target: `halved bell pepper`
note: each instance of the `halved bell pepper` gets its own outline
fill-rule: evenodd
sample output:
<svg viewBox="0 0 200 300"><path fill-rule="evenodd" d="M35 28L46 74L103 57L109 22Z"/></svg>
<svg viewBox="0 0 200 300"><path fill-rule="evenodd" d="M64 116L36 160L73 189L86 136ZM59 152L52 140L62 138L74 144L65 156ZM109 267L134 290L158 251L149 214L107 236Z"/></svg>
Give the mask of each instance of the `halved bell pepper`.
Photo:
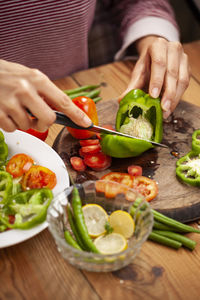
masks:
<svg viewBox="0 0 200 300"><path fill-rule="evenodd" d="M138 137L148 140L153 141L160 143L162 141L163 129L163 124L162 111L159 98L154 99L140 89L134 89L127 94L120 102L119 107L116 118L116 122L115 126L117 131L121 132ZM117 158L133 157L138 156L148 149L153 148L153 145L147 141L114 135L108 134L102 134L101 139L101 146L104 153Z"/></svg>
<svg viewBox="0 0 200 300"><path fill-rule="evenodd" d="M200 129L196 130L195 130L192 135L192 151L197 152L195 153L200 153Z"/></svg>
<svg viewBox="0 0 200 300"><path fill-rule="evenodd" d="M200 187L200 153L197 153L193 151L191 151L179 159L176 163L176 174L179 179L185 183L193 186L197 186Z"/></svg>

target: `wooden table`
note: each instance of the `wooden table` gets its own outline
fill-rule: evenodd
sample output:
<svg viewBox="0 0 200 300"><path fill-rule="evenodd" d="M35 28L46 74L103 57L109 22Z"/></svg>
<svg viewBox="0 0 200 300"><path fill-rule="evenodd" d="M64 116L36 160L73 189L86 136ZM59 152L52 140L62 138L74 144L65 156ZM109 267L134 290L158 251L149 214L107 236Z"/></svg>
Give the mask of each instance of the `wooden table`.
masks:
<svg viewBox="0 0 200 300"><path fill-rule="evenodd" d="M137 259L129 266L121 270L110 273L95 273L78 270L66 262L60 255L57 250L53 239L47 228L35 237L20 244L0 250L0 299L13 300L17 299L32 300L32 299L53 300L67 299L74 300L78 299L83 300L102 300L121 299L132 300L167 299L194 300L199 299L200 291L200 235L195 234L191 234L190 237L196 240L197 244L196 248L193 252L183 249L177 251L148 241L144 245ZM68 89L76 87L77 85L92 84L103 82L105 83L101 88L101 95L104 101L115 98L126 88L133 65L133 62L127 61L115 63L76 73L69 77L55 81L56 85L62 89ZM189 87L185 93L182 99L200 106L200 41L185 45L185 50L188 54L190 59L192 76ZM51 128L46 142L51 145L62 127L54 124Z"/></svg>

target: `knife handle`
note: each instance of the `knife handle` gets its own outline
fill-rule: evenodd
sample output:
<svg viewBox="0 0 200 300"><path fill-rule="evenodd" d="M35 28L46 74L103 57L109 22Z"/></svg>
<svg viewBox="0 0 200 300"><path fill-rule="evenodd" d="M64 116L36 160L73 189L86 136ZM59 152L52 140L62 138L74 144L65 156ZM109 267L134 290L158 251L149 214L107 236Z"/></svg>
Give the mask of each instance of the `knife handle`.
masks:
<svg viewBox="0 0 200 300"><path fill-rule="evenodd" d="M56 114L56 119L55 123L69 127L77 129L84 130L91 129L93 127L93 123L88 127L84 127L80 126L75 123L68 117L64 114L60 112L56 111L54 111Z"/></svg>

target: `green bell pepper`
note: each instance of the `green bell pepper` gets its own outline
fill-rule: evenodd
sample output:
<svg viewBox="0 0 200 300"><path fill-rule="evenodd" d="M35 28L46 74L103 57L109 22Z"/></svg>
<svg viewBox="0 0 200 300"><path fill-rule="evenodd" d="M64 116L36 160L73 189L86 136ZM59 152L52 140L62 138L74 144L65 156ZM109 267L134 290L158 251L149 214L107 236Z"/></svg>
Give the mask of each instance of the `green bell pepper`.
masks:
<svg viewBox="0 0 200 300"><path fill-rule="evenodd" d="M6 160L8 156L8 146L5 141L4 136L1 130L0 133L0 164L1 164L6 161Z"/></svg>
<svg viewBox="0 0 200 300"><path fill-rule="evenodd" d="M51 190L46 188L40 189L32 189L28 191L22 192L12 196L9 200L8 207L9 214L15 215L15 220L14 224L7 224L9 228L16 229L28 229L32 227L45 221L46 217L47 211L53 197L53 194Z"/></svg>
<svg viewBox="0 0 200 300"><path fill-rule="evenodd" d="M200 153L200 129L196 130L195 130L192 135L192 151L197 152L195 153Z"/></svg>
<svg viewBox="0 0 200 300"><path fill-rule="evenodd" d="M12 177L8 172L4 171L0 171L0 204L5 204L8 200L8 198L11 194L12 196L13 185L13 181Z"/></svg>
<svg viewBox="0 0 200 300"><path fill-rule="evenodd" d="M140 89L135 89L131 91L121 100L117 114L115 128L116 126L116 131L124 133L160 143L162 140L163 128L163 124L162 111L159 98L154 99ZM125 137L115 135L107 134L102 134L101 138L101 143L102 151L106 154L115 157L119 158L132 157L138 156L147 150L154 147L150 142L142 140L132 139Z"/></svg>
<svg viewBox="0 0 200 300"><path fill-rule="evenodd" d="M200 187L200 153L197 153L193 151L191 151L179 159L176 163L176 174L179 179L183 182L190 185Z"/></svg>

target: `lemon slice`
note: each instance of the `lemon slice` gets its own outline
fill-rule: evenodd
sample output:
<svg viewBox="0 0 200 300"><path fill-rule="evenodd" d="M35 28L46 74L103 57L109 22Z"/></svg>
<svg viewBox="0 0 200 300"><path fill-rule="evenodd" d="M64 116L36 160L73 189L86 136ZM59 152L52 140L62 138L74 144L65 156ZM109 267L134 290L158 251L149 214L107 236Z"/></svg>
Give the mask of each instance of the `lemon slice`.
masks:
<svg viewBox="0 0 200 300"><path fill-rule="evenodd" d="M101 254L109 255L110 254L115 254L124 251L127 247L127 241L124 237L123 235L116 233L110 233L112 234L102 235L98 237L94 240L94 244Z"/></svg>
<svg viewBox="0 0 200 300"><path fill-rule="evenodd" d="M108 215L106 211L99 205L97 204L85 204L87 205L83 206L83 213L85 221L88 231L89 235L94 238L97 237L102 234L105 233L105 225L108 220Z"/></svg>
<svg viewBox="0 0 200 300"><path fill-rule="evenodd" d="M135 224L133 219L129 213L125 211L119 210L117 210L110 214L109 220L110 226L113 228L113 232L121 234L126 238L128 239L129 238L133 235L135 228Z"/></svg>

